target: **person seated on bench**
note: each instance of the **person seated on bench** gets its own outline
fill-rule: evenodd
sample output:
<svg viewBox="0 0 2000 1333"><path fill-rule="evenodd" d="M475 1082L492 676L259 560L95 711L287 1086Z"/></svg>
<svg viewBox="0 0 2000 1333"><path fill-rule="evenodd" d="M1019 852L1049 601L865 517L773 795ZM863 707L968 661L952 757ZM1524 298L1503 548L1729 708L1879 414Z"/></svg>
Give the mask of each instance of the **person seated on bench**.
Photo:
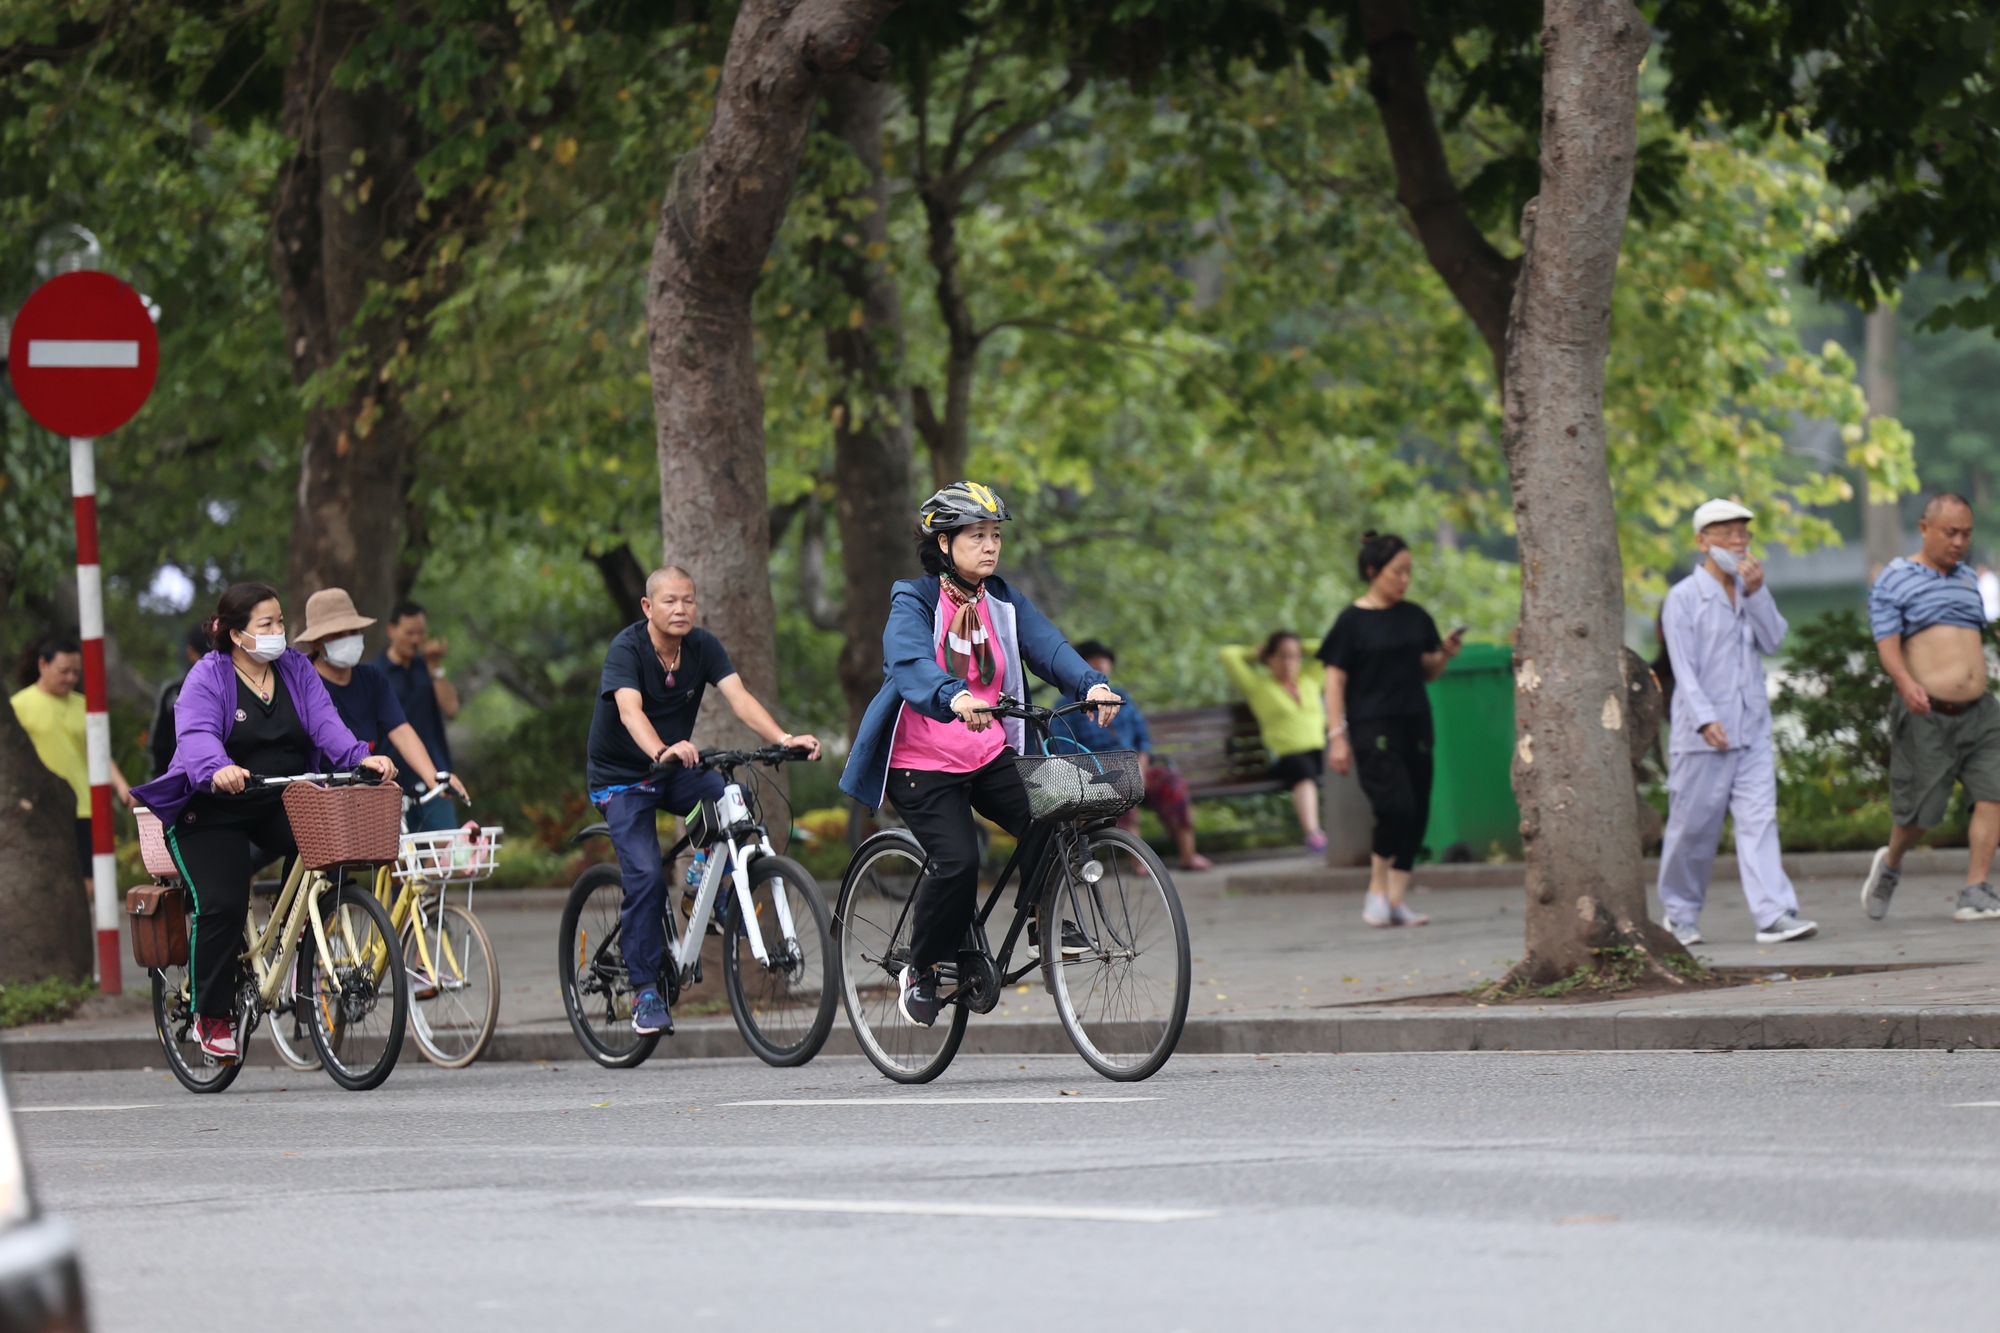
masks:
<svg viewBox="0 0 2000 1333"><path fill-rule="evenodd" d="M1154 810L1176 843L1180 869L1207 870L1214 864L1197 852L1188 783L1170 763L1152 760L1152 739L1145 718L1126 690L1110 687L1126 702L1109 728L1099 726L1089 712L1071 714L1061 719L1056 726L1068 728L1069 737L1091 751L1128 750L1138 753L1145 786L1144 806ZM1114 652L1102 642L1092 639L1075 646L1090 668L1108 677L1116 661ZM1135 808L1119 818L1119 826L1137 833L1139 812Z"/></svg>
<svg viewBox="0 0 2000 1333"><path fill-rule="evenodd" d="M1319 782L1324 772L1327 739L1323 692L1324 669L1318 661L1306 661L1300 636L1286 629L1273 632L1259 649L1238 645L1225 646L1219 651L1226 672L1257 718L1263 742L1272 755L1271 774L1289 788L1308 851L1324 854L1328 842L1319 825Z"/></svg>

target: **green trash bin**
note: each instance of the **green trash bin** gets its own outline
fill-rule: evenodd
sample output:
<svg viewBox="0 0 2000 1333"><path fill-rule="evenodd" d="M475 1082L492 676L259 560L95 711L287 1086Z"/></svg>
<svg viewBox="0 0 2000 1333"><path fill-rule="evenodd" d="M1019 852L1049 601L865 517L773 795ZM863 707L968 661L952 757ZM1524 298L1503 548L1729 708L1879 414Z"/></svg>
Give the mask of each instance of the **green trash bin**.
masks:
<svg viewBox="0 0 2000 1333"><path fill-rule="evenodd" d="M1504 645L1466 644L1441 677L1427 685L1433 713L1436 742L1431 810L1424 843L1430 861L1467 853L1475 860L1487 860L1496 844L1511 858L1521 857L1520 813L1511 786L1511 759L1515 742L1512 649Z"/></svg>

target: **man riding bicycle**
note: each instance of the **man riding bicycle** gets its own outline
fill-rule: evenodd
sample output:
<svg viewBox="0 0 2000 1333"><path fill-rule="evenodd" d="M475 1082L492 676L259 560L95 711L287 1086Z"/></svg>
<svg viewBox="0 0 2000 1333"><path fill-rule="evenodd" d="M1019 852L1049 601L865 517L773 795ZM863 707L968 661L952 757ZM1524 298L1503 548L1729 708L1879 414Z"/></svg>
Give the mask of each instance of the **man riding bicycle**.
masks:
<svg viewBox="0 0 2000 1333"><path fill-rule="evenodd" d="M691 739L705 688L714 684L745 726L769 742L806 748L809 759L819 757L816 737L786 733L746 688L718 639L695 625L696 593L692 576L670 565L649 575L641 607L644 618L618 632L607 651L589 739L587 781L590 798L605 816L622 874L621 944L630 984L636 993L631 1027L642 1036L674 1030L660 987L666 885L656 825L659 809L684 817L703 800L721 798L725 784L719 775L699 768L699 754ZM666 774L656 771L671 760L682 766Z"/></svg>
<svg viewBox="0 0 2000 1333"><path fill-rule="evenodd" d="M901 971L899 1005L908 1021L928 1028L941 1010L937 963L958 956L975 913L980 856L974 811L1019 838L1030 823L1027 791L1012 762L1026 742L1021 722L1007 719L997 730L989 711L1001 695L1026 697L1024 666L1074 698L1103 702L1096 712L1101 725L1110 726L1121 702L1103 674L1091 668L1028 598L995 575L1007 507L989 487L963 480L936 492L919 510L917 546L925 577L895 583L884 638L886 683L866 711L841 779L842 790L872 809L888 798L924 851L928 864L911 909L911 957ZM1074 947L1066 923L1062 948Z"/></svg>

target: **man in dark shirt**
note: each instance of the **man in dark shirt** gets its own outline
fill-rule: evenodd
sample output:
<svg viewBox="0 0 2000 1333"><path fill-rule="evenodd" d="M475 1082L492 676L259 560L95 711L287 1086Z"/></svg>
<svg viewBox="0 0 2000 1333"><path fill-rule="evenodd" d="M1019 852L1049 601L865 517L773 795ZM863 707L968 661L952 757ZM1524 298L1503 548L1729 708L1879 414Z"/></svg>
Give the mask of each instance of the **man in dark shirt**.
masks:
<svg viewBox="0 0 2000 1333"><path fill-rule="evenodd" d="M427 613L421 605L406 600L393 607L386 623L389 641L386 652L369 663L386 676L404 716L426 748L437 770L450 771L452 764L444 723L458 713L459 700L441 662L449 645L427 637ZM417 808L412 817L411 832L432 832L452 828L457 819L450 801L441 798ZM405 767L399 779L412 795L422 795L423 783L416 773Z"/></svg>
<svg viewBox="0 0 2000 1333"><path fill-rule="evenodd" d="M588 746L587 784L591 800L603 811L619 861L624 889L620 936L629 979L636 993L632 1026L640 1035L672 1031L672 1021L659 985L664 943L662 928L666 887L655 820L659 809L684 817L703 800L721 797L724 785L718 774L697 768L700 754L691 739L704 690L714 684L742 723L768 742L805 747L812 759L820 754L816 737L788 734L747 690L718 639L695 625L696 595L691 575L671 565L650 574L640 606L645 618L619 632L607 651ZM663 774L655 771L670 759L682 766Z"/></svg>

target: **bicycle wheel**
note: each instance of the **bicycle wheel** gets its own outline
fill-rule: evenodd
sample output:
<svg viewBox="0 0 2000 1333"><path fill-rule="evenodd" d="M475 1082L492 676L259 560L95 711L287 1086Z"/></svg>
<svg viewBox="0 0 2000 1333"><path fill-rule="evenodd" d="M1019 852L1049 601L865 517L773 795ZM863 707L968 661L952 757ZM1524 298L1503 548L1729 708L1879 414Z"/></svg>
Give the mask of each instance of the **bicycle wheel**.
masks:
<svg viewBox="0 0 2000 1333"><path fill-rule="evenodd" d="M409 988L402 955L388 911L368 888L350 884L317 890L328 952L322 955L316 934L309 928L302 944L300 1003L307 1005L309 1032L327 1073L341 1088L358 1091L376 1088L388 1077L400 1055L407 1025Z"/></svg>
<svg viewBox="0 0 2000 1333"><path fill-rule="evenodd" d="M463 1068L477 1059L490 1040L497 1023L500 1000L497 960L484 928L470 912L458 905L431 906L414 911L403 926L402 946L412 994L411 1027L420 1049L431 1062L446 1068Z"/></svg>
<svg viewBox="0 0 2000 1333"><path fill-rule="evenodd" d="M1086 834L1082 857L1050 871L1055 883L1038 906L1040 939L1061 939L1062 923L1074 923L1089 945L1081 957L1064 959L1060 949L1045 949L1044 967L1062 1024L1079 1053L1101 1076L1118 1081L1139 1081L1157 1072L1170 1058L1183 1030L1191 989L1190 949L1184 915L1166 867L1145 843L1128 832L1109 828ZM1095 882L1087 880L1093 864L1102 870Z"/></svg>
<svg viewBox="0 0 2000 1333"><path fill-rule="evenodd" d="M754 1053L768 1064L785 1068L809 1062L822 1048L833 1024L837 989L829 972L833 964L828 911L811 872L786 857L760 857L750 868L750 888L755 920L770 963L759 962L746 933L739 898L730 884L724 920L723 970L725 989L739 1031ZM780 931L775 905L783 894L796 937L788 943Z"/></svg>
<svg viewBox="0 0 2000 1333"><path fill-rule="evenodd" d="M644 1062L659 1044L660 1034L640 1035L631 1029L633 990L629 983L618 936L624 893L619 869L614 863L589 867L573 887L562 918L559 934L559 976L565 1009L575 1035L593 1060L606 1068L632 1068Z"/></svg>
<svg viewBox="0 0 2000 1333"><path fill-rule="evenodd" d="M883 1074L900 1083L925 1083L937 1077L949 1065L963 1039L968 1016L965 1006L954 1004L929 1029L910 1023L898 1007L899 975L909 956L909 907L924 864L923 850L912 835L902 830L886 830L869 838L854 855L842 886L836 918L838 970L843 1005L862 1051Z"/></svg>
<svg viewBox="0 0 2000 1333"><path fill-rule="evenodd" d="M192 1093L218 1093L230 1085L241 1070L241 1061L222 1062L204 1052L193 1032L194 1015L190 1003L191 990L188 964L150 970L154 1020L168 1066L180 1083Z"/></svg>

